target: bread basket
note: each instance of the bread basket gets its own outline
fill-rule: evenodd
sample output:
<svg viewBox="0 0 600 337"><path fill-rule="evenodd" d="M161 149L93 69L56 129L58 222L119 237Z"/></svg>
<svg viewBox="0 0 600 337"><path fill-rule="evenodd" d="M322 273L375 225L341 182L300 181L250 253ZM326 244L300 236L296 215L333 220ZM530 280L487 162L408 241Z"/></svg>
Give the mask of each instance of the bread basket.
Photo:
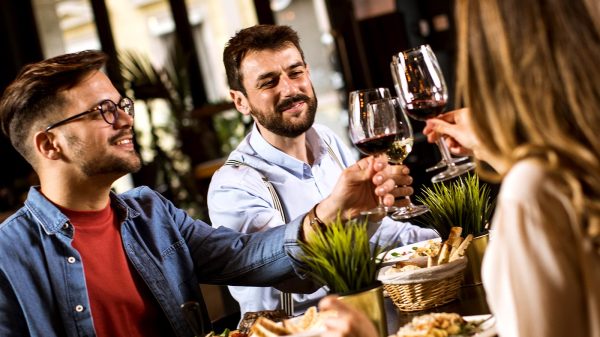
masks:
<svg viewBox="0 0 600 337"><path fill-rule="evenodd" d="M386 274L387 270L393 266L386 266L380 270L378 279L382 282L384 289L393 301L394 304L402 311L419 311L442 305L458 298L461 284L463 280L464 273L467 263L466 257L462 257L448 263L432 267L400 272L391 274Z"/></svg>

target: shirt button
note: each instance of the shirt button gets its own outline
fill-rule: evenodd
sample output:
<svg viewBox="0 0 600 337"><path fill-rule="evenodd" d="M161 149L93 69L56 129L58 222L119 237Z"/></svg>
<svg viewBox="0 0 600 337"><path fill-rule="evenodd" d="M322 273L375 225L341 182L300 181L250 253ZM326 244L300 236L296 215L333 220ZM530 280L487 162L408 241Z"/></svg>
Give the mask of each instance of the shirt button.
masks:
<svg viewBox="0 0 600 337"><path fill-rule="evenodd" d="M68 257L67 259L68 263L71 263L72 264L76 262L76 259L73 257Z"/></svg>
<svg viewBox="0 0 600 337"><path fill-rule="evenodd" d="M84 307L82 305L78 305L75 307L75 311L77 312L81 312L84 311Z"/></svg>

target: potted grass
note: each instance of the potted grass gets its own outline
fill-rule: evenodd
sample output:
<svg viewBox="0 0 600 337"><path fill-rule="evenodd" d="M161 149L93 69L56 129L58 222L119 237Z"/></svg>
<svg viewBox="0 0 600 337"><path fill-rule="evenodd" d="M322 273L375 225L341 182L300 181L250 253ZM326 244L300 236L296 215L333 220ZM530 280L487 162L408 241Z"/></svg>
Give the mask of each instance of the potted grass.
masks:
<svg viewBox="0 0 600 337"><path fill-rule="evenodd" d="M447 239L451 227L456 226L461 227L463 237L471 233L474 238L467 250L466 255L469 261L465 272L465 285L481 284L480 272L482 259L489 239L488 226L495 204L495 200L492 196L491 188L486 183L480 183L479 177L475 174L468 174L446 184L434 184L432 188L427 187L423 188L421 196L417 197L418 201L428 206L431 211L416 220L425 226L434 229L443 239Z"/></svg>
<svg viewBox="0 0 600 337"><path fill-rule="evenodd" d="M331 292L340 295L341 300L364 312L371 319L378 329L380 336L387 336L386 318L383 303L383 287L377 279L377 274L382 262L377 256L385 250L377 244L370 245L367 229L367 219L362 220L354 219L345 221L338 215L337 219L331 223L323 231L316 231L307 243L299 242L303 252L301 260L305 263L307 272L315 279L328 287Z"/></svg>

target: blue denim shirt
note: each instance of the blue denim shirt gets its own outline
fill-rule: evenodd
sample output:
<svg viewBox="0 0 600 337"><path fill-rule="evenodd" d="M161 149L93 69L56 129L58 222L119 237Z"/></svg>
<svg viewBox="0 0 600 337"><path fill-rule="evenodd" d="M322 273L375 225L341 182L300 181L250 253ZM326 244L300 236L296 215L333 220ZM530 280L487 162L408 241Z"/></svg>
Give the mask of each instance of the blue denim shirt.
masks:
<svg viewBox="0 0 600 337"><path fill-rule="evenodd" d="M193 219L159 194L146 187L140 187L121 195L111 194L112 203L120 219L122 240L127 257L146 283L171 325L175 336L193 336L180 310L180 305L187 301L197 301L204 304L198 283L258 285L262 286L283 283L291 279L297 279L293 269L298 252L297 239L302 216L295 220L291 225L279 227L268 232L247 235L222 227L215 229L201 221ZM24 206L0 225L0 336L95 336L81 258L77 250L72 247L73 227L65 216L35 188L31 188Z"/></svg>

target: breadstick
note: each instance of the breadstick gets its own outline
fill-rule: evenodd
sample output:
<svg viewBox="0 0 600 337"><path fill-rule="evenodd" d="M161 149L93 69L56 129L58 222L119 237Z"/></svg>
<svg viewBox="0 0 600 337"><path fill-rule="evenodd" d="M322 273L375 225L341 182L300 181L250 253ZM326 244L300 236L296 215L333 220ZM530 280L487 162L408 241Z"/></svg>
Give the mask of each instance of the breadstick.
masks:
<svg viewBox="0 0 600 337"><path fill-rule="evenodd" d="M450 256L449 261L450 262L451 262L465 255L466 250L473 238L473 234L469 234L463 241L458 248L454 250Z"/></svg>
<svg viewBox="0 0 600 337"><path fill-rule="evenodd" d="M437 265L440 265L448 262L449 255L449 251L450 245L446 242L444 242L440 251L439 257L438 258Z"/></svg>

